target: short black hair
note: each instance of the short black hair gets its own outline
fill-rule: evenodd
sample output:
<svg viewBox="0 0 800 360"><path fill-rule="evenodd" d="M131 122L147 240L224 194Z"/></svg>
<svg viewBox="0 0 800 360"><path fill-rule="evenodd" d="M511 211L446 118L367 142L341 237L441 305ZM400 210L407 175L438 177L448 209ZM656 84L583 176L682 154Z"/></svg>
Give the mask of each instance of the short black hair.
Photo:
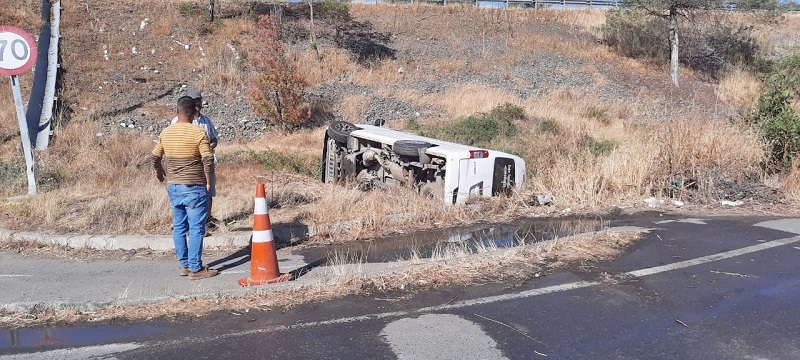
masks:
<svg viewBox="0 0 800 360"><path fill-rule="evenodd" d="M196 110L195 105L195 100L188 96L183 96L177 100L177 104L178 112L182 114L190 117L194 115Z"/></svg>

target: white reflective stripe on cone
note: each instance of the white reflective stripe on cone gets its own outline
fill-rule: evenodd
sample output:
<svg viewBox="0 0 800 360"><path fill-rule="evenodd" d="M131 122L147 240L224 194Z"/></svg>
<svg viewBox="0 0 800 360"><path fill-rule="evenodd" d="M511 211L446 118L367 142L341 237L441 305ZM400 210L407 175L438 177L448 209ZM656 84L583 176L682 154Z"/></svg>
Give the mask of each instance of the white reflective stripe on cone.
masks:
<svg viewBox="0 0 800 360"><path fill-rule="evenodd" d="M262 198L256 198L255 205L254 214L268 214L268 209L266 199Z"/></svg>
<svg viewBox="0 0 800 360"><path fill-rule="evenodd" d="M255 243L262 243L271 242L274 240L272 230L263 230L259 231L255 230L257 231L253 231L252 238L253 236L252 242Z"/></svg>

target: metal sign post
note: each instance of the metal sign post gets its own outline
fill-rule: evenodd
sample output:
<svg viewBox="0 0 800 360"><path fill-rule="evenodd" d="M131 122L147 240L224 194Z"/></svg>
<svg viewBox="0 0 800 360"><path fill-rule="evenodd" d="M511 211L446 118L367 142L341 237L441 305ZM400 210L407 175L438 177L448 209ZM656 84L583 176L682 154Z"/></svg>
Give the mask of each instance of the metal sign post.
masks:
<svg viewBox="0 0 800 360"><path fill-rule="evenodd" d="M20 128L20 132L26 163L28 186L28 195L35 195L37 191L34 173L34 164L33 153L31 144L31 140L29 136L28 127L25 115L24 108L18 76L13 74L10 78L15 105Z"/></svg>
<svg viewBox="0 0 800 360"><path fill-rule="evenodd" d="M30 136L23 103L18 75L30 70L35 63L37 56L37 48L36 43L32 36L20 28L9 26L0 26L0 75L10 75L13 96L20 128L20 132L26 164L28 183L28 195L35 195L37 190L34 174L34 162Z"/></svg>

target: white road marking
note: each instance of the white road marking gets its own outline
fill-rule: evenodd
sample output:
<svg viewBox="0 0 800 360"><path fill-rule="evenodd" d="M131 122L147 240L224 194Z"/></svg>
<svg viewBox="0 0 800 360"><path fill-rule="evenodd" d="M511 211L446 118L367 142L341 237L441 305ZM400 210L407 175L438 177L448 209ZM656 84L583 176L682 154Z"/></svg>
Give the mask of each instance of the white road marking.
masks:
<svg viewBox="0 0 800 360"><path fill-rule="evenodd" d="M766 242L743 248L693 259L665 265L661 266L633 271L626 273L626 275L640 277L677 269L684 268L738 256L793 243L800 241L800 237L792 237L794 238L780 239Z"/></svg>
<svg viewBox="0 0 800 360"><path fill-rule="evenodd" d="M0 277L10 277L8 278L15 277L31 277L34 275L28 274L0 274Z"/></svg>
<svg viewBox="0 0 800 360"><path fill-rule="evenodd" d="M800 247L794 247L794 249L800 250Z"/></svg>
<svg viewBox="0 0 800 360"><path fill-rule="evenodd" d="M125 343L121 344L113 344L64 349L32 353L8 355L4 355L0 356L0 360L25 360L29 359L34 360L44 359L65 360L80 360L99 357L108 360L115 359L107 355L133 350L139 348L143 344L131 343Z"/></svg>
<svg viewBox="0 0 800 360"><path fill-rule="evenodd" d="M309 328L326 325L350 323L362 321L399 317L408 317L414 315L468 307L485 304L518 299L590 287L602 284L596 281L580 281L570 283L534 289L512 294L506 294L462 301L449 304L427 307L409 311L403 311L369 314L358 316L302 323L290 325L285 325L226 334L215 337L214 339L244 336L254 334L295 329ZM800 236L775 240L739 249L676 263L627 272L625 275L636 277L641 277L693 266L756 252L784 245L800 242Z"/></svg>
<svg viewBox="0 0 800 360"><path fill-rule="evenodd" d="M399 360L426 359L458 359L462 360L481 359L507 359L497 347L495 340L483 331L479 325L455 315L447 314L429 314L413 318L400 319L386 325L381 333ZM453 353L453 349L458 349L457 353Z"/></svg>

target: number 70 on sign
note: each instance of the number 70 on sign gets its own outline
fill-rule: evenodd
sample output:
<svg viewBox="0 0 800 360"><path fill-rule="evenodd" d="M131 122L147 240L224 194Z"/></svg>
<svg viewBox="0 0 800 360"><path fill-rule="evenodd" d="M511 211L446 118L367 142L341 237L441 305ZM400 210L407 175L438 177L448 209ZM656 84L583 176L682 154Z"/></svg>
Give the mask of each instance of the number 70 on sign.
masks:
<svg viewBox="0 0 800 360"><path fill-rule="evenodd" d="M26 43L21 39L14 39L11 43L10 53L16 60L22 62L26 61L29 56L29 49ZM5 61L5 50L8 44L8 40L4 39L0 39L0 62Z"/></svg>
<svg viewBox="0 0 800 360"><path fill-rule="evenodd" d="M18 75L27 71L34 65L36 44L32 37L22 29L10 26L0 26L0 75Z"/></svg>

